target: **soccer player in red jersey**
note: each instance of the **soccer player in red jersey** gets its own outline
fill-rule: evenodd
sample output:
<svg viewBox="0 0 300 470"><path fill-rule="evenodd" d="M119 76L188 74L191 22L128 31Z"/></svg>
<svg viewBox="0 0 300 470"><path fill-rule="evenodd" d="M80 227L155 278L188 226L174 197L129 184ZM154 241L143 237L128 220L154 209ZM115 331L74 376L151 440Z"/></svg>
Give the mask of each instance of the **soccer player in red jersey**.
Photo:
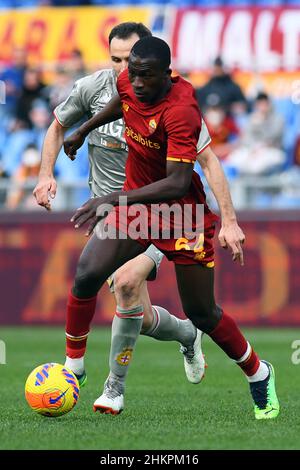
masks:
<svg viewBox="0 0 300 470"><path fill-rule="evenodd" d="M217 218L207 206L201 180L193 170L193 164L196 159L196 146L201 128L201 114L196 102L193 87L180 77L171 78L170 63L171 59L169 46L160 39L152 37L142 39L134 45L130 55L128 70L120 75L117 83L118 93L103 110L81 126L64 144L66 154L73 158L86 136L92 129L123 116L126 127L125 133L129 149L124 190L99 198L92 199L78 209L72 219L78 228L89 220L88 234L103 217L97 209L108 203L115 208L107 217L107 222L129 236L104 238L93 236L81 257L77 271L73 290L79 298L86 298L96 294L112 271L145 249L152 242L175 264L177 283L185 314L196 326L207 334L244 372L249 382L254 404L255 418L260 419L275 418L279 412L279 403L276 395L274 371L271 364L261 360L246 340L233 319L216 304L214 296L214 271L212 239ZM146 223L151 223L150 217L152 205L163 202L169 205L175 202L183 209L190 203L193 209L192 229L199 226L195 223L195 211L198 203L204 206L204 225L192 244L174 236L175 226L171 224L169 238L130 238L130 222L134 219L128 216L120 204L120 196L126 196L128 208L135 203L147 205ZM228 187L219 162L208 147L201 155L200 162L219 205L222 221L219 240L223 247L231 249L234 260L244 264L242 246L245 237L237 222ZM119 322L117 335L122 337L122 326L131 321L133 335L138 335L137 323L142 321L143 311L142 306L138 305L128 311L124 310L116 312ZM118 413L123 407L123 390L122 383L114 389L118 400L118 407L107 411ZM114 360L129 363L133 350L126 350L126 340L124 347ZM103 394L95 401L94 408L103 410ZM76 310L67 314L72 318L68 322L76 324ZM92 319L86 315L87 327ZM101 259L101 264L94 262Z"/></svg>
<svg viewBox="0 0 300 470"><path fill-rule="evenodd" d="M116 84L118 75L127 68L131 48L141 37L152 36L150 31L143 23L126 22L115 26L109 34L109 51L111 59L111 69L103 69L76 81L70 95L54 111L55 118L48 130L44 140L39 178L34 194L39 205L51 210L51 200L55 197L57 185L54 176L55 164L67 130L87 115L95 115L117 92ZM180 345L180 351L183 355L186 378L193 383L199 383L204 376L205 362L201 347L202 332L196 329L189 319L179 319L161 306L152 306L148 293L146 280L155 278L163 254L152 244L144 253L129 261L109 277L110 290L114 292L118 310L141 304L143 305L143 322L140 333L160 341L177 341ZM89 184L93 197L99 197L114 191L122 190L125 179L125 166L127 158L127 146L124 136L125 132L124 121L122 119L98 128L89 135L88 153L90 168ZM84 360L89 331L79 322L71 327L72 335L66 328L66 358L65 365L75 373L81 388L87 381ZM68 310L77 309L81 318L85 318L85 312L92 316L95 309L96 296L83 300L75 296L70 292L68 298ZM203 124L197 146L198 153L208 145L210 138L205 124ZM127 367L121 360L119 364L114 363L113 373L119 377L126 373ZM117 339L110 352L110 359L120 352ZM107 393L105 403L114 406L114 396ZM113 377L106 383L106 390L113 386ZM135 340L128 339L127 348L131 348ZM119 320L114 318L113 327ZM114 327L114 338L117 331ZM123 339L126 334L123 329Z"/></svg>

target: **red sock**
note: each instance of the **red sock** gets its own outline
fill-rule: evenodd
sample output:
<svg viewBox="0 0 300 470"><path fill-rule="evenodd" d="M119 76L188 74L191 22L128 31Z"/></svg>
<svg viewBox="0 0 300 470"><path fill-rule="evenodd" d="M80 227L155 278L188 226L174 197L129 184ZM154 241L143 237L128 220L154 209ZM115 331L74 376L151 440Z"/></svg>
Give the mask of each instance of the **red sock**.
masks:
<svg viewBox="0 0 300 470"><path fill-rule="evenodd" d="M260 362L259 358L250 345L250 351L246 358L241 362L236 363L241 367L241 368L247 376L251 376L255 374L259 368Z"/></svg>
<svg viewBox="0 0 300 470"><path fill-rule="evenodd" d="M86 299L80 299L76 297L70 292L68 299L67 309L66 332L66 355L71 358L79 358L84 356L91 321L92 321L95 311L97 296Z"/></svg>
<svg viewBox="0 0 300 470"><path fill-rule="evenodd" d="M209 335L218 346L233 360L238 361L244 356L247 350L248 344L238 327L235 321L230 316L223 312L222 316L217 326ZM246 375L251 376L256 372L259 366L259 359L252 347L244 361L237 364L242 368Z"/></svg>

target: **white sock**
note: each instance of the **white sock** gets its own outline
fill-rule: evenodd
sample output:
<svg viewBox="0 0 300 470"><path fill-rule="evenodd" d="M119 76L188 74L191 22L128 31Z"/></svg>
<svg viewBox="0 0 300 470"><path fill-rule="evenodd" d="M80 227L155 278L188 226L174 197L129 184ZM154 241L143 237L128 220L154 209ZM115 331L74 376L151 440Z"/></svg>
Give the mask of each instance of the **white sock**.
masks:
<svg viewBox="0 0 300 470"><path fill-rule="evenodd" d="M260 361L260 363L259 367L257 371L254 375L250 376L246 376L249 382L254 382L261 381L265 380L268 376L270 372L269 368L265 362Z"/></svg>
<svg viewBox="0 0 300 470"><path fill-rule="evenodd" d="M83 374L85 369L84 366L84 357L78 358L71 358L67 356L66 355L65 367L69 368L74 373L77 375L81 375Z"/></svg>

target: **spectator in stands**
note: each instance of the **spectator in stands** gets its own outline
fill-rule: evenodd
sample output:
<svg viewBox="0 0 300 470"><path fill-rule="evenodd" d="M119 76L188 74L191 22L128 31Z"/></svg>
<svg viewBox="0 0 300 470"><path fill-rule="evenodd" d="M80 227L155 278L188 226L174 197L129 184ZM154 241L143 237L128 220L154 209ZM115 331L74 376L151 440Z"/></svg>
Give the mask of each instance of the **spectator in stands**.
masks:
<svg viewBox="0 0 300 470"><path fill-rule="evenodd" d="M31 128L31 121L29 115L34 101L41 98L45 95L45 85L42 81L41 73L40 69L35 67L31 67L26 70L24 76L24 81L22 89L21 94L17 102L16 117L20 121L24 122L27 127Z"/></svg>
<svg viewBox="0 0 300 470"><path fill-rule="evenodd" d="M34 101L28 114L29 127L25 128L16 126L23 122L18 120L11 133L8 137L5 144L5 149L3 153L3 170L6 175L10 176L10 189L7 195L6 206L11 209L22 207L28 207L27 200L33 202L31 195L32 188L36 183L35 179L39 171L40 159L40 154L45 134L50 122L51 116L49 109L45 101L39 99ZM26 189L23 187L26 183L31 185Z"/></svg>
<svg viewBox="0 0 300 470"><path fill-rule="evenodd" d="M294 161L295 165L300 166L300 134L297 138L295 148L294 157Z"/></svg>
<svg viewBox="0 0 300 470"><path fill-rule="evenodd" d="M40 153L35 144L28 144L22 155L22 159L19 167L11 179L11 186L7 196L6 207L12 210L21 207L30 207L35 208L34 200L31 195L32 188L36 184L40 166Z"/></svg>
<svg viewBox="0 0 300 470"><path fill-rule="evenodd" d="M244 95L239 86L226 71L221 58L217 57L213 64L212 76L204 86L199 88L196 92L197 99L201 109L205 109L206 107L219 105L224 108L228 112L235 112L235 108L239 108L241 107L244 109L248 106Z"/></svg>
<svg viewBox="0 0 300 470"><path fill-rule="evenodd" d="M8 180L8 175L4 169L3 166L2 157L2 153L4 148L6 137L6 133L0 124L0 207L2 206L5 200L6 196L6 192L4 187L2 187L1 182L4 182Z"/></svg>
<svg viewBox="0 0 300 470"><path fill-rule="evenodd" d="M6 139L2 157L2 168L4 173L9 176L13 176L17 172L22 160L22 156L28 145L33 144L41 151L42 145L47 128L48 128L51 116L46 103L40 99L33 102L28 118L29 120L29 128L25 128L21 125L22 121L17 121Z"/></svg>
<svg viewBox="0 0 300 470"><path fill-rule="evenodd" d="M284 121L281 115L275 112L269 97L266 93L261 92L257 96L254 103L254 108L242 133L241 140L239 147L227 158L227 162L234 167L241 173L246 174L265 174L281 169L285 161L285 155L282 149L282 142L284 126Z"/></svg>
<svg viewBox="0 0 300 470"><path fill-rule="evenodd" d="M7 118L15 115L17 102L18 98L21 94L21 92L24 80L24 76L27 65L27 54L25 48L15 47L12 52L12 56L11 63L5 68L0 72L0 80L5 83L5 92L6 96L5 107L0 107L0 112L1 120L4 118L4 112Z"/></svg>
<svg viewBox="0 0 300 470"><path fill-rule="evenodd" d="M58 66L56 70L56 74L54 82L48 89L50 105L51 111L55 108L68 97L72 89L74 82L72 76L67 68L63 66Z"/></svg>
<svg viewBox="0 0 300 470"><path fill-rule="evenodd" d="M44 100L38 99L33 102L29 115L32 131L31 130L32 137L32 141L36 144L38 149L41 150L44 138L46 131L49 126L51 119L51 114L48 105Z"/></svg>
<svg viewBox="0 0 300 470"><path fill-rule="evenodd" d="M225 111L220 105L207 107L204 114L205 121L207 125L212 141L211 146L216 154L221 160L225 161L228 155L234 148L234 144L239 134L239 130L236 125L234 121L231 117L227 115Z"/></svg>
<svg viewBox="0 0 300 470"><path fill-rule="evenodd" d="M79 79L87 75L87 71L85 65L82 53L79 49L75 49L71 52L71 56L68 62L68 70L72 76L72 78L74 82Z"/></svg>

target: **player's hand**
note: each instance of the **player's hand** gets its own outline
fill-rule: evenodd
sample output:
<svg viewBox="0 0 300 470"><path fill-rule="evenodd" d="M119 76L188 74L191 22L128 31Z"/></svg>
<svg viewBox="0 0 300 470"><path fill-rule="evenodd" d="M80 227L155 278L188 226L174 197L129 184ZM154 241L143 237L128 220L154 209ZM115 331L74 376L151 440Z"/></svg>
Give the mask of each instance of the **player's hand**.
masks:
<svg viewBox="0 0 300 470"><path fill-rule="evenodd" d="M52 177L40 177L36 186L33 191L33 194L38 204L43 207L50 211L51 209L51 204L50 200L55 198L57 189L57 185L56 180Z"/></svg>
<svg viewBox="0 0 300 470"><path fill-rule="evenodd" d="M232 261L239 261L242 267L244 264L244 259L242 246L245 240L245 236L242 230L236 222L229 223L231 224L222 225L221 229L218 236L220 244L224 249L231 249L232 255Z"/></svg>
<svg viewBox="0 0 300 470"><path fill-rule="evenodd" d="M75 229L79 228L86 223L89 222L89 224L85 235L89 236L93 231L98 222L107 216L108 212L105 210L99 213L98 208L102 205L107 207L107 204L110 204L110 200L109 196L104 196L102 197L98 197L89 199L89 200L76 210L75 214L71 217L71 222L75 223Z"/></svg>
<svg viewBox="0 0 300 470"><path fill-rule="evenodd" d="M63 145L64 147L64 151L66 154L72 161L75 160L77 151L83 144L85 140L85 137L78 131L80 130L76 130L76 131L66 138Z"/></svg>

